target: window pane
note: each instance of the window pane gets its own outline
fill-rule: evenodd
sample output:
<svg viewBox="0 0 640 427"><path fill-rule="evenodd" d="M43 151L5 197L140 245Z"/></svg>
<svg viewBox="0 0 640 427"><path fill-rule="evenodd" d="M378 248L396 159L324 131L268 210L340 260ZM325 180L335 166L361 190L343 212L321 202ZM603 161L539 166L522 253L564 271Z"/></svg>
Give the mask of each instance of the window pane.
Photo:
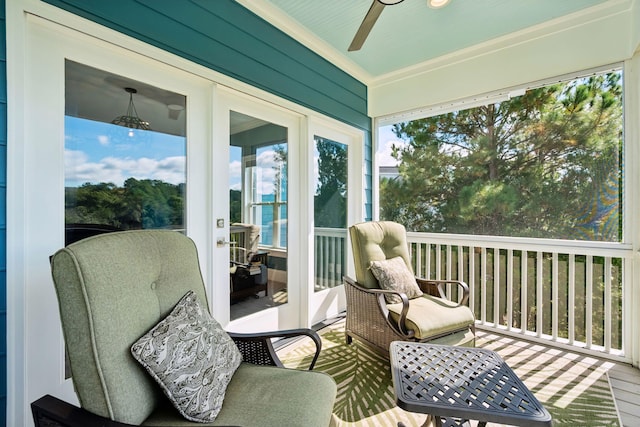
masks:
<svg viewBox="0 0 640 427"><path fill-rule="evenodd" d="M393 125L380 130L381 139L378 161L380 168L380 218L404 223L410 231L549 238L619 242L622 238L622 198L623 156L622 72L612 72L529 90L523 95L498 103Z"/></svg>
<svg viewBox="0 0 640 427"><path fill-rule="evenodd" d="M314 154L315 168L314 222L315 256L315 291L331 288L342 284L342 278L346 273L346 259L347 195L347 169L348 149L346 145L318 136L314 136L315 150Z"/></svg>
<svg viewBox="0 0 640 427"><path fill-rule="evenodd" d="M287 128L253 117L236 112L230 112L230 204L231 232L230 241L234 242L231 248L231 320L235 319L288 302L287 255L287 142L288 132Z"/></svg>
<svg viewBox="0 0 640 427"><path fill-rule="evenodd" d="M65 132L65 220L67 232L67 244L84 237L106 231L137 229L184 229L186 175L185 96L70 61L66 61Z"/></svg>
<svg viewBox="0 0 640 427"><path fill-rule="evenodd" d="M251 177L253 194L251 202L256 214L255 218L260 218L260 223L264 229L261 239L262 244L286 249L287 207L287 153L286 144L274 144L256 148L256 158Z"/></svg>

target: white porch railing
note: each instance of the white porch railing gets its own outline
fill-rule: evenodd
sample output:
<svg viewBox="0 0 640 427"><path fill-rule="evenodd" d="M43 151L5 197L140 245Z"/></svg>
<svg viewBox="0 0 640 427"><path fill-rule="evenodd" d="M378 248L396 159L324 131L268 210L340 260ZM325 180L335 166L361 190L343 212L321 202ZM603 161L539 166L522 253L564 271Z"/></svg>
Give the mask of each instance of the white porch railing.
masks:
<svg viewBox="0 0 640 427"><path fill-rule="evenodd" d="M552 341L557 345L617 359L624 359L625 341L623 331L623 293L630 275L633 252L631 245L594 242L569 241L481 236L467 236L409 232L408 236L414 269L417 275L434 279L453 279L465 281L470 287L469 304L476 316L478 326L487 329L494 329L504 334L524 336L529 340ZM315 233L315 265L316 291L339 286L346 271L346 256L351 256L350 250L346 245L347 231L343 229L316 228ZM457 287L448 287L449 298L456 298Z"/></svg>
<svg viewBox="0 0 640 427"><path fill-rule="evenodd" d="M434 279L454 279L466 281L470 289L469 305L473 308L479 327L494 328L503 333L525 336L529 339L550 340L561 346L578 347L585 351L618 358L624 356L623 323L623 293L626 271L631 271L630 265L633 255L631 245L590 242L495 237L489 236L464 236L409 232L408 237L416 274ZM456 298L455 288L448 288L449 297Z"/></svg>
<svg viewBox="0 0 640 427"><path fill-rule="evenodd" d="M346 247L347 241L347 229L321 228L315 228L314 234L315 248L315 291L333 288L342 284L342 278L346 273L346 257L350 249Z"/></svg>

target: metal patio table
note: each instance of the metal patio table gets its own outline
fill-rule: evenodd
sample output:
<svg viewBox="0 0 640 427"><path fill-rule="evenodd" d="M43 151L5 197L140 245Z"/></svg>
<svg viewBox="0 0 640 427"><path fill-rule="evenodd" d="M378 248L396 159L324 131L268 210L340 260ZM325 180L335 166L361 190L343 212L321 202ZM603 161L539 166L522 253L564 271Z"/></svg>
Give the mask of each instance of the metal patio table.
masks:
<svg viewBox="0 0 640 427"><path fill-rule="evenodd" d="M491 350L477 348L459 347L413 342L395 341L390 344L390 358L394 389L398 406L408 411L429 414L424 426L432 424L438 427L445 425L458 425L456 419L463 425L470 425L466 420L478 420L481 427L488 422L493 422L519 426L552 426L552 418L550 414L500 356Z"/></svg>

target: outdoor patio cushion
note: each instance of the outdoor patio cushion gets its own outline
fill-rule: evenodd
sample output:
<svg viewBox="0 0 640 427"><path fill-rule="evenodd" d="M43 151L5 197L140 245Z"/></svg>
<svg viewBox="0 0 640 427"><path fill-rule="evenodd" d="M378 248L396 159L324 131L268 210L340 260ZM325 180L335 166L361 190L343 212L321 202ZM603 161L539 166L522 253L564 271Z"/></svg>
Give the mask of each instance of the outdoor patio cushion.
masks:
<svg viewBox="0 0 640 427"><path fill-rule="evenodd" d="M350 232L352 247L352 253L354 257L356 274L356 279L361 286L371 289L380 288L378 281L369 268L371 261L379 261L400 256L404 259L408 269L411 271L409 253L406 241L406 232L404 227L400 224L388 221L380 221L378 222L359 223L357 227L350 227Z"/></svg>
<svg viewBox="0 0 640 427"><path fill-rule="evenodd" d="M82 407L81 417L99 415L100 423L85 424L82 420L68 424L64 420L60 425L78 426L109 425L109 420L135 425L176 426L208 425L187 420L176 410L153 379L133 357L130 350L132 344L167 316L186 293L193 290L206 311L208 302L194 242L181 232L164 230L137 230L104 234L85 239L59 250L52 258L52 270L75 390ZM332 378L324 373L286 369L277 361L269 338L256 341L257 334L230 334L245 360L237 369L227 387L222 408L213 425L240 426L271 426L292 425L325 427L330 424L337 387ZM303 329L267 333L263 336L299 336ZM33 417L47 416L43 408L36 408ZM54 421L65 417L65 413L55 413Z"/></svg>
<svg viewBox="0 0 640 427"><path fill-rule="evenodd" d="M175 231L148 231L144 232L123 232L104 234L79 241L60 250L52 257L52 270L57 293L74 386L82 407L96 414L130 424L140 424L154 411L162 395L159 387L132 356L129 350L132 344L168 314L188 290L194 290L202 301L207 301L194 242Z"/></svg>
<svg viewBox="0 0 640 427"><path fill-rule="evenodd" d="M355 224L349 227L356 275L356 280L344 275L345 291L347 304L345 330L346 339L349 344L355 337L367 343L380 352L388 354L390 342L397 340L435 342L452 345L475 345L475 325L473 312L467 307L469 287L462 280L440 280L415 277L411 261L413 256L419 256L420 252L414 255L410 254L406 228L401 224L390 221L373 221ZM417 293L404 291L406 298L397 302L388 301L388 295L396 295L397 289L390 293L389 286L379 282L370 266L388 261L402 261L405 265L403 271L409 280L406 272L410 272L414 283L424 295L415 297ZM445 286L455 286L459 300L453 302L448 299Z"/></svg>
<svg viewBox="0 0 640 427"><path fill-rule="evenodd" d="M331 421L331 413L326 411L326 407L332 407L335 394L335 384L331 378L323 373L254 365L243 362L234 375L227 388L225 400L232 401L234 405L224 405L213 423L197 424L201 426L269 426L278 427L282 425L283 413L288 420L285 425L289 427L329 426ZM165 406L147 419L142 425L158 427L178 427L195 426L182 418L167 400Z"/></svg>
<svg viewBox="0 0 640 427"><path fill-rule="evenodd" d="M419 287L412 272L410 271L405 262L401 257L396 257L391 259L376 261L372 261L370 268L375 277L377 278L381 288L387 290L392 290L405 293L409 299L420 297L424 294ZM389 294L384 296L388 303L401 303L402 301L399 295L393 294Z"/></svg>
<svg viewBox="0 0 640 427"><path fill-rule="evenodd" d="M419 340L451 332L462 329L474 323L474 318L470 310L466 307L445 299L439 298L425 294L421 297L409 300L409 310L407 315L406 324L409 329L415 330L415 338ZM402 303L387 304L390 314L396 323L398 321L402 307Z"/></svg>
<svg viewBox="0 0 640 427"><path fill-rule="evenodd" d="M134 357L153 377L179 412L187 419L198 422L212 422L218 414L222 406L227 386L236 370L242 361L242 355L229 335L202 305L193 291L189 291L178 303L171 313L131 346L131 352Z"/></svg>

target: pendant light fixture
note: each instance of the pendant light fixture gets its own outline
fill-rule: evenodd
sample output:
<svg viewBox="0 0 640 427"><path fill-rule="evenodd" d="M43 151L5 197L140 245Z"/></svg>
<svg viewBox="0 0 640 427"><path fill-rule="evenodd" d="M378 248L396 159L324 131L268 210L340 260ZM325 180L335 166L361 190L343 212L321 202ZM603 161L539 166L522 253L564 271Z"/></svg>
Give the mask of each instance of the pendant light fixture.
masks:
<svg viewBox="0 0 640 427"><path fill-rule="evenodd" d="M113 119L111 123L117 125L125 127L129 129L129 136L133 136L133 129L151 130L149 123L139 118L133 102L133 94L137 93L137 89L129 87L125 87L124 89L129 95L129 102L127 110L125 114L117 117Z"/></svg>

